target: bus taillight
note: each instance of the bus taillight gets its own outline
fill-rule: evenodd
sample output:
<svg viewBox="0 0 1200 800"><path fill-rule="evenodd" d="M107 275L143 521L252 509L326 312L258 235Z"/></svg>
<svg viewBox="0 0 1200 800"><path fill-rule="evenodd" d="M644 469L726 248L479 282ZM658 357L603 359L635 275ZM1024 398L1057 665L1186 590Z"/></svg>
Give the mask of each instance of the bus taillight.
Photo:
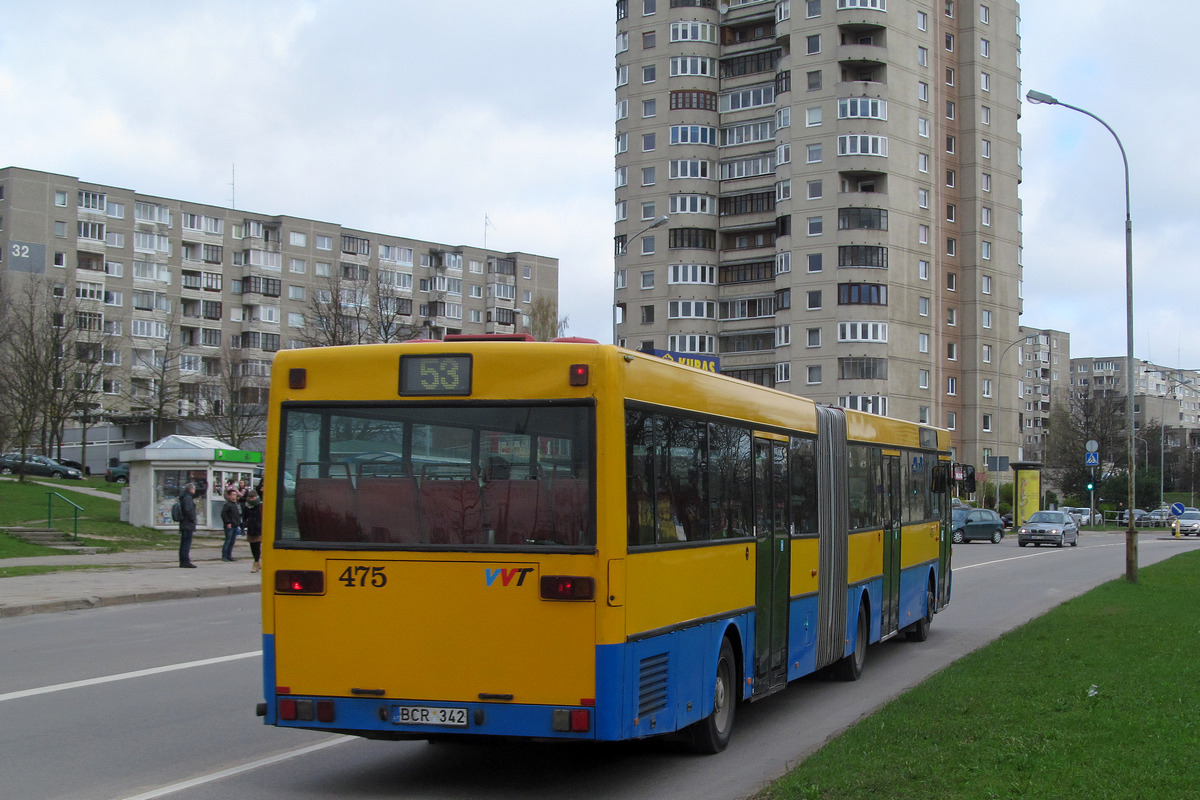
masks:
<svg viewBox="0 0 1200 800"><path fill-rule="evenodd" d="M324 594L324 573L319 571L305 570L276 570L275 575L275 592L282 594Z"/></svg>
<svg viewBox="0 0 1200 800"><path fill-rule="evenodd" d="M595 589L594 579L590 577L554 575L541 576L540 585L541 599L554 600L585 601L594 599Z"/></svg>

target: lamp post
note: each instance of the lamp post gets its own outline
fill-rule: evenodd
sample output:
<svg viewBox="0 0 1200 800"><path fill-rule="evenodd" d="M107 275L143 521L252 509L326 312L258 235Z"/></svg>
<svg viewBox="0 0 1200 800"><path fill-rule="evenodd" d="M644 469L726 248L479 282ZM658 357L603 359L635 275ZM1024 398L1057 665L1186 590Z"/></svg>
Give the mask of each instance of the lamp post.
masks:
<svg viewBox="0 0 1200 800"><path fill-rule="evenodd" d="M1000 412L1001 404L1000 395L1001 373L1003 358L1011 348L1026 341L1027 337L1023 337L1008 344L1000 354L997 360L995 393L996 397L996 418L994 422L996 429L996 453L995 451L997 477L996 482L996 510L999 514L1000 494L1000 484L999 479L1001 434L1000 429ZM1015 487L1014 490L1014 512L1013 517L1014 525L1018 524L1015 503ZM1020 433L1018 428L1018 442Z"/></svg>
<svg viewBox="0 0 1200 800"><path fill-rule="evenodd" d="M1116 140L1121 155L1124 171L1125 201L1126 289L1126 316L1127 338L1126 371L1127 390L1126 413L1127 435L1128 493L1128 524L1126 532L1126 581L1136 584L1138 571L1137 534L1133 512L1135 495L1134 464L1135 455L1134 436L1134 346L1132 229L1130 205L1130 188L1128 160L1122 143L1114 130L1103 119L1084 109L1062 102L1050 95L1032 90L1025 95L1030 103L1039 104L1059 105L1081 113L1099 122Z"/></svg>
<svg viewBox="0 0 1200 800"><path fill-rule="evenodd" d="M669 221L669 216L662 215L649 225L635 234L626 241L617 255L617 264L619 268L620 258L626 253L630 245L652 229L659 227L665 224ZM613 345L617 344L617 307L614 303L613 316ZM614 274L614 299L615 301L616 282Z"/></svg>

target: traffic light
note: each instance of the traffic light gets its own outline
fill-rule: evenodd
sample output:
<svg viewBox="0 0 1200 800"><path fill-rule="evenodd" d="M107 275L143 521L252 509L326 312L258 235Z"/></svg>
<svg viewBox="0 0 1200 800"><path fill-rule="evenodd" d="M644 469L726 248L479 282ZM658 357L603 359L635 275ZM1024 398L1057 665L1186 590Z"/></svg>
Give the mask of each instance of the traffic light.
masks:
<svg viewBox="0 0 1200 800"><path fill-rule="evenodd" d="M1094 483L1090 481L1087 485L1087 489L1090 493L1094 488Z"/></svg>

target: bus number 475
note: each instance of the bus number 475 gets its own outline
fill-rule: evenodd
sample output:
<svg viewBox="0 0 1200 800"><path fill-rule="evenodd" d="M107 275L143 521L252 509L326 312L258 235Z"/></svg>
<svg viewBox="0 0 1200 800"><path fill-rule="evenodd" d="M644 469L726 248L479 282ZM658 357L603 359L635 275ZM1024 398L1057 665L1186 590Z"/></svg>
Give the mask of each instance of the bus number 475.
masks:
<svg viewBox="0 0 1200 800"><path fill-rule="evenodd" d="M339 581L343 583L349 588L357 588L366 587L381 588L387 584L387 578L384 567L348 566L339 577Z"/></svg>

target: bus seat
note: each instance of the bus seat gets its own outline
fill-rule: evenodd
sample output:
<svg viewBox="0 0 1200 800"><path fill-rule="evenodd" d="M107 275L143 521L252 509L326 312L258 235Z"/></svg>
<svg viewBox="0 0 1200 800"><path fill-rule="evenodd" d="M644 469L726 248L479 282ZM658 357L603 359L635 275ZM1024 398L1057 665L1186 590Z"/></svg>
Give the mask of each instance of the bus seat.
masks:
<svg viewBox="0 0 1200 800"><path fill-rule="evenodd" d="M551 494L554 534L555 541L564 544L572 545L585 543L590 526L589 519L589 488L587 480L571 478L551 481Z"/></svg>
<svg viewBox="0 0 1200 800"><path fill-rule="evenodd" d="M541 530L550 524L549 505L544 495L543 482L539 480L492 480L485 486L485 516L489 527L495 530L495 544L521 544L527 541L550 538L548 530Z"/></svg>
<svg viewBox="0 0 1200 800"><path fill-rule="evenodd" d="M482 544L482 500L477 482L472 480L425 480L420 484L419 501L421 514L428 533L428 542L435 544Z"/></svg>
<svg viewBox="0 0 1200 800"><path fill-rule="evenodd" d="M311 478L299 477L296 482L294 499L297 512L297 520L301 541L350 542L359 540L355 511L354 487L347 478Z"/></svg>
<svg viewBox="0 0 1200 800"><path fill-rule="evenodd" d="M425 543L429 541L422 516L418 507L418 491L415 477L359 477L357 490L358 510L358 525L366 541L374 543L399 543L408 544Z"/></svg>

